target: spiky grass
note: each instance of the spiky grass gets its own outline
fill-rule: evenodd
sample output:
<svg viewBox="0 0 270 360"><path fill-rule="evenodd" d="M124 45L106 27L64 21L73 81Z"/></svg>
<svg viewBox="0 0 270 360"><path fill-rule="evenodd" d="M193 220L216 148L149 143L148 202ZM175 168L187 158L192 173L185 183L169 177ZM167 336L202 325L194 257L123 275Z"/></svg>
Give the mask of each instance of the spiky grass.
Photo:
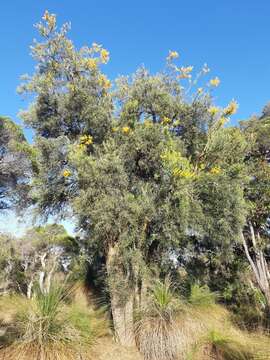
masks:
<svg viewBox="0 0 270 360"><path fill-rule="evenodd" d="M179 337L179 329L176 325L175 320L177 314L180 310L181 303L175 296L173 292L173 285L168 277L164 282L157 281L150 291L150 295L148 301L145 306L139 314L135 324L136 342L139 350L143 355L145 360L174 360L178 351Z"/></svg>
<svg viewBox="0 0 270 360"><path fill-rule="evenodd" d="M142 311L136 323L136 339L138 348L143 355L145 360L218 360L270 360L270 339L265 336L257 334L253 335L247 333L235 327L231 321L229 312L222 306L215 304L216 295L211 293L208 288L195 285L191 288L191 292L189 297L186 302L175 295L171 281L167 280L163 283L158 282L151 290L150 299L147 305Z"/></svg>
<svg viewBox="0 0 270 360"><path fill-rule="evenodd" d="M71 302L70 294L70 290L55 286L46 294L38 292L33 300L24 299L25 305L16 312L13 317L13 325L9 324L9 329L14 329L8 346L4 346L0 354L1 358L9 360L32 360L36 359L45 360L59 359L60 360L71 359L90 359L92 355L91 349L98 337L104 335L108 328L106 320L102 314L98 314L93 310L82 304L75 304Z"/></svg>

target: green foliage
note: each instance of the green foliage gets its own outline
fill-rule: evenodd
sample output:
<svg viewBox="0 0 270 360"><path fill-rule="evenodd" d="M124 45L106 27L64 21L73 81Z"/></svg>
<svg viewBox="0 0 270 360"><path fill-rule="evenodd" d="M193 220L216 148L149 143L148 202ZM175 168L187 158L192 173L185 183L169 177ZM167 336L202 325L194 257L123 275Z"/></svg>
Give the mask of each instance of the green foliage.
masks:
<svg viewBox="0 0 270 360"><path fill-rule="evenodd" d="M39 358L50 359L58 358L65 359L76 359L81 356L88 360L92 355L90 350L98 337L105 334L107 330L107 325L103 315L97 314L92 310L88 309L81 304L71 303L71 290L55 284L47 294L37 290L36 296L31 300L24 299L21 297L11 299L9 298L2 299L2 304L10 313L10 317L6 336L9 336L9 343L5 345L1 351L2 355L14 360L20 353L21 359L35 359Z"/></svg>
<svg viewBox="0 0 270 360"><path fill-rule="evenodd" d="M200 281L214 291L218 290L224 298L232 281L239 282L241 270L246 268L241 253L239 242L248 215L261 226L267 223L269 212L267 138L262 129L268 130L268 117L251 121L241 128L223 126L237 109L237 103L233 101L223 109L214 105L210 88L219 84L219 78L211 79L206 88L194 89L199 78L192 78L192 67L178 67L173 60L178 56L172 51L167 59L167 67L162 73L152 74L142 67L131 77L117 79L114 91L109 91L110 83L100 68L109 60L109 52L97 44L77 50L67 36L69 27L67 23L58 30L55 15L46 12L41 23L37 25L40 37L32 46L32 55L37 63L33 75L27 77L18 91L35 95L28 110L22 113L23 121L35 131L35 144L28 153L35 159L36 164L31 193L38 214L46 218L56 214L62 216L73 214L85 243L78 243L64 234L60 236L55 229L35 230L39 249L55 245L65 248L69 254L78 255L78 259L90 259L97 273L103 276L109 286L110 296L122 291L121 299L125 299L135 292L140 298L143 286L155 267L162 276L180 265L186 272L186 284ZM156 299L156 310L165 314L171 303L171 289L161 286L151 293ZM195 285L191 288L190 302L199 305L211 304L214 299L208 288ZM210 70L204 67L199 75L206 75ZM74 269L80 267L80 261L74 261ZM260 165L257 175L255 170Z"/></svg>
<svg viewBox="0 0 270 360"><path fill-rule="evenodd" d="M215 304L216 298L217 297L215 293L212 293L206 285L202 286L198 284L193 284L191 287L190 295L188 300L191 305L196 306L205 306L207 307L212 305Z"/></svg>
<svg viewBox="0 0 270 360"><path fill-rule="evenodd" d="M0 170L1 174L0 183L0 208L1 210L13 208L17 210L22 209L27 205L29 205L29 194L31 177L36 164L34 159L32 147L27 142L24 136L22 129L10 119L6 117L0 117Z"/></svg>

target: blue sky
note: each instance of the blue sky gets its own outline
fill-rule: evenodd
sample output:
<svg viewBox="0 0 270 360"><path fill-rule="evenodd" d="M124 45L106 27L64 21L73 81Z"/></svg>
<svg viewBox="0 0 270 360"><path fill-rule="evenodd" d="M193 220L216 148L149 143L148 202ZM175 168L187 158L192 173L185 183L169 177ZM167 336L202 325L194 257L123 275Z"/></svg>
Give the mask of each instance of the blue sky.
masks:
<svg viewBox="0 0 270 360"><path fill-rule="evenodd" d="M234 97L240 104L239 112L234 121L247 118L251 114L258 113L270 97L269 85L270 81L270 44L269 40L270 30L269 16L270 12L270 1L264 0L255 1L247 0L195 1L169 0L165 1L141 0L134 1L112 0L91 0L63 1L10 0L1 2L0 21L0 39L1 43L0 72L1 85L0 90L1 107L0 113L15 118L19 110L27 105L16 92L20 74L32 72L34 63L29 55L29 47L33 38L37 35L33 24L39 20L46 9L58 15L58 22L71 21L72 27L70 35L78 47L95 41L102 44L111 52L111 60L104 71L112 78L120 74L127 74L135 71L137 67L143 64L154 72L162 69L168 50L177 50L181 55L181 59L185 65L194 65L198 70L206 61L213 73L221 78L221 87L215 92L217 103L224 105Z"/></svg>
<svg viewBox="0 0 270 360"><path fill-rule="evenodd" d="M213 76L218 76L222 83L215 93L218 105L226 105L233 97L240 103L239 113L233 118L233 122L246 118L255 113L259 113L266 102L270 100L269 86L270 82L270 23L269 19L270 7L270 0L219 0L190 1L174 0L161 1L145 0L130 1L116 0L78 0L74 1L48 0L10 0L1 2L0 21L0 39L1 45L0 68L0 77L1 81L0 92L1 105L0 114L9 116L18 121L17 112L28 104L16 93L20 75L32 72L34 64L29 54L29 47L37 34L33 24L38 22L46 9L57 14L59 23L69 21L73 24L70 36L78 47L95 42L103 44L111 53L111 60L104 70L111 79L121 74L129 74L135 71L137 67L143 64L153 72L161 70L169 50L178 50L184 65L194 65L197 70L206 62L211 69ZM15 224L15 219L11 216L0 222L0 229L14 229L24 225Z"/></svg>

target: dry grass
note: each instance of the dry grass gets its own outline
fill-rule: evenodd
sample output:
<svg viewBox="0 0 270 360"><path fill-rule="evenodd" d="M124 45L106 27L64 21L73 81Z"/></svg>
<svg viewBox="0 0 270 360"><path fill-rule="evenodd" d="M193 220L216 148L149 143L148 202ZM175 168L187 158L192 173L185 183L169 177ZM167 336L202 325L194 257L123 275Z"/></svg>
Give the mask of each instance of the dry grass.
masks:
<svg viewBox="0 0 270 360"><path fill-rule="evenodd" d="M33 300L28 300L22 297L17 297L1 299L2 307L5 308L8 318L2 319L2 324L5 324L7 329L0 353L0 358L10 360L58 360L87 360L96 358L93 347L98 338L107 334L109 328L108 323L102 311L95 311L83 301L73 302L70 290L67 292L59 287L52 288L48 294L44 294L38 293Z"/></svg>
<svg viewBox="0 0 270 360"><path fill-rule="evenodd" d="M129 348L131 347L126 348L115 342L112 337L104 337L99 340L94 348L94 350L96 354L96 359L101 360L143 360L143 358L136 348Z"/></svg>
<svg viewBox="0 0 270 360"><path fill-rule="evenodd" d="M136 336L138 347L145 360L209 360L213 359L220 360L270 360L270 338L264 335L247 333L233 325L229 312L224 308L214 302L214 295L210 294L206 287L201 289L197 286L191 293L191 297L188 302L184 302L179 299L177 306L175 298L170 290L170 284L164 284L159 298L152 296L152 305L148 306L141 315L136 326Z"/></svg>

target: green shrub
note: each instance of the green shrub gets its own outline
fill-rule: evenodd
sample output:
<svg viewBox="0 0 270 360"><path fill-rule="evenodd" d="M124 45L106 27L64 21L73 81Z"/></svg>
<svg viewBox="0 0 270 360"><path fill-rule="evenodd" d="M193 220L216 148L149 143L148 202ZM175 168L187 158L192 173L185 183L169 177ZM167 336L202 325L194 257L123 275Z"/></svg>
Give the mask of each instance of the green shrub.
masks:
<svg viewBox="0 0 270 360"><path fill-rule="evenodd" d="M61 359L88 359L92 357L92 348L95 343L96 339L106 333L108 326L103 314L100 314L82 304L77 304L72 302L71 290L62 287L52 286L48 293L43 293L38 291L32 300L20 297L9 304L11 317L7 330L7 336L9 336L9 342L4 345L1 351L2 358L13 360L33 360L39 359L44 360ZM10 299L6 297L4 302L8 303ZM16 303L22 304L16 309Z"/></svg>

